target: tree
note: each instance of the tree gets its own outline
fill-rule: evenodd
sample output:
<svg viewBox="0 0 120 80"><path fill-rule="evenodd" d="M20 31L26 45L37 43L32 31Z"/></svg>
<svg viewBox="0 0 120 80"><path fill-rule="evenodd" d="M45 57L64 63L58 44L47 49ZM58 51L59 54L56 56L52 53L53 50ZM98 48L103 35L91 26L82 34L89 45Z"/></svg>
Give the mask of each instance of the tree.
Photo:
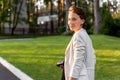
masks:
<svg viewBox="0 0 120 80"><path fill-rule="evenodd" d="M60 10L61 6L61 1L59 0L57 1L58 7L57 5L58 11L58 28L60 25L60 18L61 8Z"/></svg>
<svg viewBox="0 0 120 80"><path fill-rule="evenodd" d="M1 34L4 29L4 26L5 22L8 22L8 7L9 3L8 2L10 1L6 0L1 0L0 3L0 30Z"/></svg>
<svg viewBox="0 0 120 80"><path fill-rule="evenodd" d="M53 15L53 0L50 0L50 4L51 10L50 11L50 15ZM53 20L50 21L51 25L51 33L54 33L54 29Z"/></svg>
<svg viewBox="0 0 120 80"><path fill-rule="evenodd" d="M54 7L53 0L44 0L44 2L47 7L45 8L47 8L45 13L45 10L43 13L45 14L46 13L48 15L53 15L54 11L53 9ZM50 24L50 32L51 34L54 33L54 24L52 19L51 17ZM46 21L46 26L48 24ZM49 11L50 8L50 13ZM47 31L47 28L46 29Z"/></svg>
<svg viewBox="0 0 120 80"><path fill-rule="evenodd" d="M102 24L102 28L101 33L105 34L106 35L116 36L120 37L120 25L119 27L120 22L120 18L114 18L109 11L109 6L105 4L107 3L104 3L102 9L101 8L102 21L103 21Z"/></svg>
<svg viewBox="0 0 120 80"><path fill-rule="evenodd" d="M24 0L12 0L13 14L14 16L13 21L12 25L13 23L13 25L11 33L13 35L16 28L18 24L20 19L20 15L22 8L22 7Z"/></svg>
<svg viewBox="0 0 120 80"><path fill-rule="evenodd" d="M36 6L36 3L39 3L38 0L26 0L27 6L27 20L29 28L29 33L35 33L37 25L37 19L39 14L38 11L39 5L37 4Z"/></svg>
<svg viewBox="0 0 120 80"><path fill-rule="evenodd" d="M100 11L99 0L94 0L94 13L95 23L94 32L92 33L96 34L100 33L101 27L101 21L102 23L101 18Z"/></svg>
<svg viewBox="0 0 120 80"><path fill-rule="evenodd" d="M109 11L111 9L113 10L113 12L117 12L118 5L117 6L118 3L117 0L114 0L111 2L110 0L107 1L108 2ZM113 3L113 4L112 4Z"/></svg>
<svg viewBox="0 0 120 80"><path fill-rule="evenodd" d="M65 10L64 7L65 9L64 0L57 0L57 8L58 20L58 27L63 27L64 25L65 14Z"/></svg>
<svg viewBox="0 0 120 80"><path fill-rule="evenodd" d="M69 30L69 29L67 21L68 21L68 10L71 5L71 0L65 0L65 4L66 2L65 6L66 16L65 18L66 30L64 34L68 34L72 32Z"/></svg>

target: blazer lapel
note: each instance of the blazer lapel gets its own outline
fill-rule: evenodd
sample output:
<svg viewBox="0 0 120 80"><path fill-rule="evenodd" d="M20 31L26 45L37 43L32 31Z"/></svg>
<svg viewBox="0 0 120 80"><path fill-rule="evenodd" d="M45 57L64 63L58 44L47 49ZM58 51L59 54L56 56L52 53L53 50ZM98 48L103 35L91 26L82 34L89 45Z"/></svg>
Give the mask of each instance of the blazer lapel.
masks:
<svg viewBox="0 0 120 80"><path fill-rule="evenodd" d="M70 48L71 43L72 45L73 38L72 36L72 38L68 45L66 49L65 54L67 54Z"/></svg>

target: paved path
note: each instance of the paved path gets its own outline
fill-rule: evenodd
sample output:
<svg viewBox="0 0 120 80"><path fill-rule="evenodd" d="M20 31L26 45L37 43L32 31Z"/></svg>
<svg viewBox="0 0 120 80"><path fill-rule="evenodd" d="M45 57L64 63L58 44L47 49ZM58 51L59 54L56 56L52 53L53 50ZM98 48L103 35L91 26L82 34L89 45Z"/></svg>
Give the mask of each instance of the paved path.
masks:
<svg viewBox="0 0 120 80"><path fill-rule="evenodd" d="M0 80L21 80L18 78L6 68L0 63Z"/></svg>
<svg viewBox="0 0 120 80"><path fill-rule="evenodd" d="M0 80L33 80L33 79L19 69L14 66L1 57L0 58Z"/></svg>

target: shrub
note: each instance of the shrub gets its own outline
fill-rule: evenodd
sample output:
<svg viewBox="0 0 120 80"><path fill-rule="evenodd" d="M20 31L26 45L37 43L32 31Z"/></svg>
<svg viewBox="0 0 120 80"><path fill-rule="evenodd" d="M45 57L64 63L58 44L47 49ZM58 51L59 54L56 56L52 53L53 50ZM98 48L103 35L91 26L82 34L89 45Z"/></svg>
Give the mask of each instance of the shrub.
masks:
<svg viewBox="0 0 120 80"><path fill-rule="evenodd" d="M94 26L93 24L89 29L87 29L88 34L93 34Z"/></svg>
<svg viewBox="0 0 120 80"><path fill-rule="evenodd" d="M65 26L60 26L56 28L58 29L57 30L59 34L63 34L61 33L65 32L66 28Z"/></svg>
<svg viewBox="0 0 120 80"><path fill-rule="evenodd" d="M116 36L120 37L120 19L113 19L112 15L111 14L108 10L106 5L104 3L102 10L101 8L102 20L102 26L101 33L108 35L115 36Z"/></svg>
<svg viewBox="0 0 120 80"><path fill-rule="evenodd" d="M120 37L120 19L114 19L113 21L113 25L109 31L109 35Z"/></svg>

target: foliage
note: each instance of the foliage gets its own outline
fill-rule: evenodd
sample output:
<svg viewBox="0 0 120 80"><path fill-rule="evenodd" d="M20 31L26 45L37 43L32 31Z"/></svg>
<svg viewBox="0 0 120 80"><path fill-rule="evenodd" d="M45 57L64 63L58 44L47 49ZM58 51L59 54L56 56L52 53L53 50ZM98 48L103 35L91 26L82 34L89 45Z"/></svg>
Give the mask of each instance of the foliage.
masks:
<svg viewBox="0 0 120 80"><path fill-rule="evenodd" d="M113 18L106 5L107 4L104 4L102 10L101 8L102 20L102 28L101 33L108 35L116 36L120 36L120 28L119 23L120 25L120 19L113 19Z"/></svg>
<svg viewBox="0 0 120 80"><path fill-rule="evenodd" d="M90 26L88 30L87 28L87 33L89 34L93 34L94 26Z"/></svg>
<svg viewBox="0 0 120 80"><path fill-rule="evenodd" d="M108 9L107 8L106 4L103 4L103 8L101 9L102 19L102 31L100 31L104 34L109 34L109 29L112 25L113 27L113 19Z"/></svg>
<svg viewBox="0 0 120 80"><path fill-rule="evenodd" d="M23 38L23 40L16 39L12 40L0 40L0 55L12 64L30 76L35 80L61 80L61 74L62 70L56 66L56 64L59 60L63 60L64 58L64 53L65 49L71 38L71 36L41 36L43 37L29 38ZM95 80L119 80L120 78L119 73L120 75L120 63L119 65L120 59L120 45L117 44L120 44L120 38L113 37L101 35L92 35L90 36L93 42L93 45L95 49L96 57L97 61L96 65ZM19 37L20 39L20 36ZM21 37L22 39L22 36Z"/></svg>
<svg viewBox="0 0 120 80"><path fill-rule="evenodd" d="M27 5L27 14L28 18L27 19L27 23L29 23L29 27L32 28L30 27L35 27L36 21L36 16L34 14L34 9L33 11L34 3L32 1L28 1L26 5Z"/></svg>
<svg viewBox="0 0 120 80"><path fill-rule="evenodd" d="M116 19L114 18L120 19L120 12L116 12L112 14L113 18Z"/></svg>
<svg viewBox="0 0 120 80"><path fill-rule="evenodd" d="M114 24L111 28L109 32L109 35L116 36L120 37L120 19L114 19L113 22Z"/></svg>
<svg viewBox="0 0 120 80"><path fill-rule="evenodd" d="M0 0L0 22L4 22L3 23L6 21L8 21L8 13L9 1L7 0Z"/></svg>
<svg viewBox="0 0 120 80"><path fill-rule="evenodd" d="M51 0L44 0L44 1L46 5L50 3L48 2Z"/></svg>
<svg viewBox="0 0 120 80"><path fill-rule="evenodd" d="M61 33L65 32L66 28L65 26L60 26L56 28L58 29L57 30L59 34L63 34Z"/></svg>

